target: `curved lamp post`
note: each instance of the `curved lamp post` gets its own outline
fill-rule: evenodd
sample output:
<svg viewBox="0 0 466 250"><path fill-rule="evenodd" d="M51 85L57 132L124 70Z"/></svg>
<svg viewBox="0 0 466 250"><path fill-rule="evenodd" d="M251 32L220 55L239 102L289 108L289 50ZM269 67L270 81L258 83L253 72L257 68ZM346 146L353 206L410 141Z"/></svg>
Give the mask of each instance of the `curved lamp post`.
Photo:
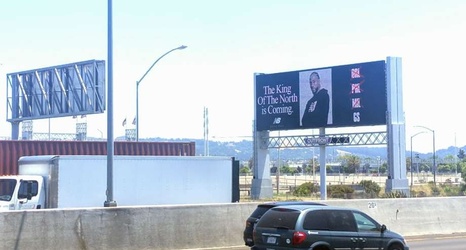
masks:
<svg viewBox="0 0 466 250"><path fill-rule="evenodd" d="M435 148L435 131L432 129L428 128L424 126L413 126L416 127L423 128L432 132L433 138L433 165L432 169L433 175L433 180L435 186L436 184L436 165Z"/></svg>
<svg viewBox="0 0 466 250"><path fill-rule="evenodd" d="M413 166L413 148L412 146L413 142L413 138L418 135L423 133L427 133L426 131L422 131L420 132L419 132L411 136L411 141L410 146L411 144L411 151L410 149L411 154L410 159L411 167L410 165L411 179L411 189L413 185L413 168L412 170Z"/></svg>
<svg viewBox="0 0 466 250"><path fill-rule="evenodd" d="M176 50L181 50L187 48L187 46L183 45L176 48L172 49L165 53L156 60L145 73L139 80L140 81L136 81L136 115L135 119L136 127L136 141L139 141L139 86L141 82L154 66L155 64L165 56L170 53Z"/></svg>

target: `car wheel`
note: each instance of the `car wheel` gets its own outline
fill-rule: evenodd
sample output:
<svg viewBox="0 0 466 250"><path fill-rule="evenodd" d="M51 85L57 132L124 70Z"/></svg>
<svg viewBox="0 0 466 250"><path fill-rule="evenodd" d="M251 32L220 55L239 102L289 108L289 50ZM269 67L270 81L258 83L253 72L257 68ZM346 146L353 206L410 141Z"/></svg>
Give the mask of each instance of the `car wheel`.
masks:
<svg viewBox="0 0 466 250"><path fill-rule="evenodd" d="M404 250L404 247L402 245L398 244L392 244L394 245L390 245L388 249L389 250Z"/></svg>

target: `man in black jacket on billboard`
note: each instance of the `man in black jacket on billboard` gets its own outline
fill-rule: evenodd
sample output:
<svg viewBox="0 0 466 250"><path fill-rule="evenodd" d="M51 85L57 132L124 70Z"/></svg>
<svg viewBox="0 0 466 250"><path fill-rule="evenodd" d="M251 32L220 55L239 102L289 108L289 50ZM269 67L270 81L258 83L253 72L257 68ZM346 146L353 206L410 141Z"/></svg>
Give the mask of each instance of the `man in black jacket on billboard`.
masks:
<svg viewBox="0 0 466 250"><path fill-rule="evenodd" d="M307 102L301 122L303 127L310 128L316 128L325 127L327 124L329 109L329 104L330 98L327 90L321 87L320 78L319 74L317 72L313 72L310 74L309 83L310 87L313 94L313 97Z"/></svg>

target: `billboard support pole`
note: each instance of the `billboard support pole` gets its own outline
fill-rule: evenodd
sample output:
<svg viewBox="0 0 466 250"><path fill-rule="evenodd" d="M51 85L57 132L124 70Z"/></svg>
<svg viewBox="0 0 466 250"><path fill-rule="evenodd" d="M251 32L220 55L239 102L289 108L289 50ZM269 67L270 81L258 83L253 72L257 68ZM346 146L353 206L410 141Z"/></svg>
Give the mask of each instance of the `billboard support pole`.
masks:
<svg viewBox="0 0 466 250"><path fill-rule="evenodd" d="M321 200L326 200L327 198L326 178L326 144L322 144L321 146L320 144L320 156L319 160L320 168L320 194ZM325 138L325 128L319 128L319 137L324 138Z"/></svg>

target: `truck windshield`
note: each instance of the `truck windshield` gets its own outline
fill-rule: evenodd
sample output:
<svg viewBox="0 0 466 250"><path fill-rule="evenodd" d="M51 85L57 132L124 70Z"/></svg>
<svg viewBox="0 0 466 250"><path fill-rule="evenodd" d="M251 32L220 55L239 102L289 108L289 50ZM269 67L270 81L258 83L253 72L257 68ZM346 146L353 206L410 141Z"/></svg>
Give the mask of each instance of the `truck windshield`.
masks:
<svg viewBox="0 0 466 250"><path fill-rule="evenodd" d="M14 179L0 179L0 200L3 201L10 201L12 197L17 181Z"/></svg>

